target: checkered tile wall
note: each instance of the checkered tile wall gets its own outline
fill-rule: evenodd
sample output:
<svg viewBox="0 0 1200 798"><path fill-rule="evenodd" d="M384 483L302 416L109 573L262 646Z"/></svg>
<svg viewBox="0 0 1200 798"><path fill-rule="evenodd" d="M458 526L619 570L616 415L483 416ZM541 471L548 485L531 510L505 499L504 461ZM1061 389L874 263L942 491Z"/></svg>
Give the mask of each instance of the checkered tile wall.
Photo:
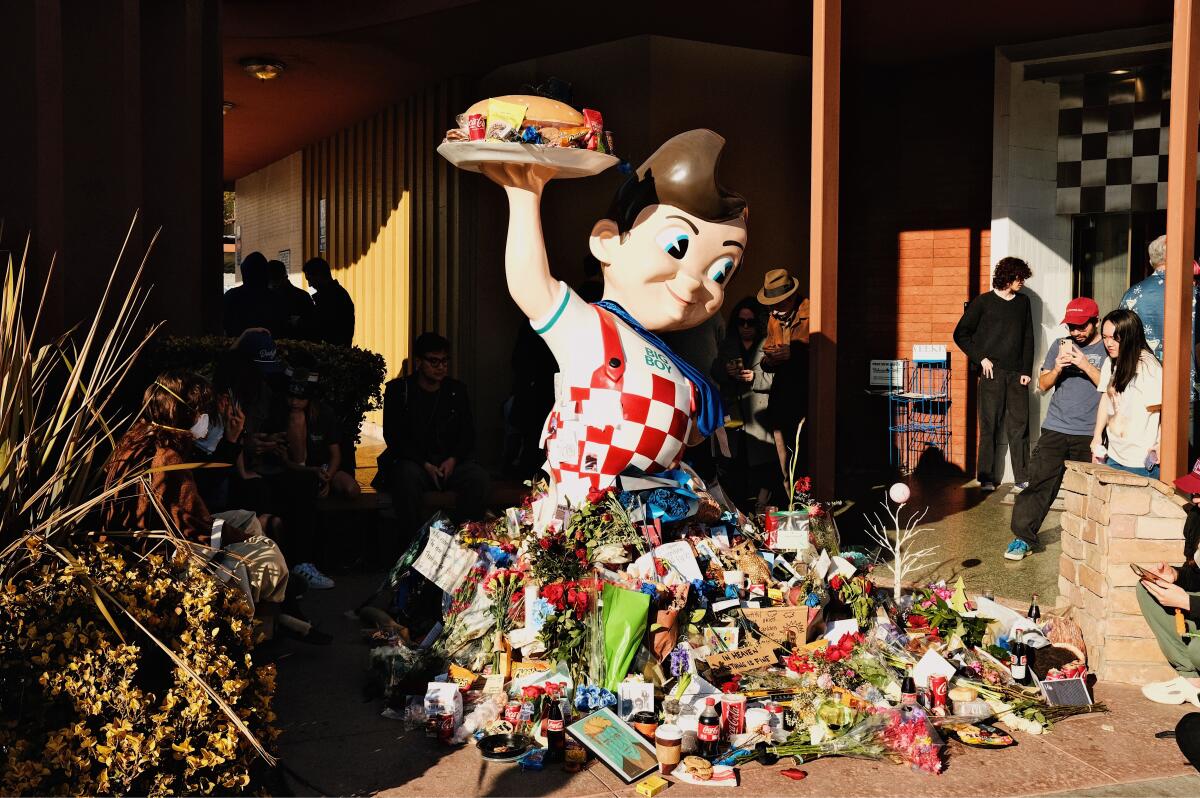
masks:
<svg viewBox="0 0 1200 798"><path fill-rule="evenodd" d="M1061 82L1057 168L1057 212L1061 214L1097 213L1119 211L1149 211L1166 208L1167 155L1170 93L1168 71L1158 66L1141 68L1128 75L1098 74Z"/></svg>

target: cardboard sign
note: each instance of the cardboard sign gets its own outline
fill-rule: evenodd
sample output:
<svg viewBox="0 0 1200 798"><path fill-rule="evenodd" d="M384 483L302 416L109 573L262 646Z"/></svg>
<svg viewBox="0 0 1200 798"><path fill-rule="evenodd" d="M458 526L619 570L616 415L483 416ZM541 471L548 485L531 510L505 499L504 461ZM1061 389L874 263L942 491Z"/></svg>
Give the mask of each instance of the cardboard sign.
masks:
<svg viewBox="0 0 1200 798"><path fill-rule="evenodd" d="M776 664L777 658L774 652L775 644L768 642L727 652L723 652L713 655L708 658L709 667L715 668L728 667L733 673L743 673L763 669Z"/></svg>
<svg viewBox="0 0 1200 798"><path fill-rule="evenodd" d="M747 608L742 611L746 619L755 624L766 638L781 643L789 641L789 633L794 632L797 640L802 642L806 639L808 616L808 606L777 607L753 609Z"/></svg>
<svg viewBox="0 0 1200 798"><path fill-rule="evenodd" d="M434 583L446 593L453 593L461 583L478 559L478 555L474 550L466 549L458 545L452 536L436 528L431 528L426 546L413 565L414 569Z"/></svg>

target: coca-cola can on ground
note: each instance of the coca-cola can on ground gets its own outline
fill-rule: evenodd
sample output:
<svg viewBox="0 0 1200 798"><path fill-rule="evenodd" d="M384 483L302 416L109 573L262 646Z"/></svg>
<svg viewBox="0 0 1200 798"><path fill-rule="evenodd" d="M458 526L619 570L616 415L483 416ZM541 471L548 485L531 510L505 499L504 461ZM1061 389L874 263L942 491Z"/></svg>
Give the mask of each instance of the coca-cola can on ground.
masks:
<svg viewBox="0 0 1200 798"><path fill-rule="evenodd" d="M947 677L943 676L931 675L929 678L931 697L931 703L933 708L945 708L947 703L948 685Z"/></svg>
<svg viewBox="0 0 1200 798"><path fill-rule="evenodd" d="M468 116L468 126L469 140L475 141L484 140L486 133L486 120L482 114L472 114Z"/></svg>
<svg viewBox="0 0 1200 798"><path fill-rule="evenodd" d="M522 706L521 702L517 701L511 701L505 706L504 719L515 726L520 721L520 717Z"/></svg>
<svg viewBox="0 0 1200 798"><path fill-rule="evenodd" d="M724 694L721 701L721 726L723 734L727 739L733 735L745 733L745 726L746 696L739 694Z"/></svg>
<svg viewBox="0 0 1200 798"><path fill-rule="evenodd" d="M454 734L455 726L455 715L452 713L445 713L438 716L438 741L449 744Z"/></svg>

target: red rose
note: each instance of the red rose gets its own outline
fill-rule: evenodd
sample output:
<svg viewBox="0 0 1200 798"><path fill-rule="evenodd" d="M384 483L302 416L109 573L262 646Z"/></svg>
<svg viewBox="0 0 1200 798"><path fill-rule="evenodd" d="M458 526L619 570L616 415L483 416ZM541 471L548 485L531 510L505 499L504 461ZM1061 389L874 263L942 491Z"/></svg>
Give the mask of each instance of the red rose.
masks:
<svg viewBox="0 0 1200 798"><path fill-rule="evenodd" d="M553 583L543 587L540 592L541 596L549 602L559 611L564 610L566 606L564 585L561 583Z"/></svg>
<svg viewBox="0 0 1200 798"><path fill-rule="evenodd" d="M584 590L577 587L571 587L567 592L567 601L577 617L582 618L587 611L589 604L589 599L588 595Z"/></svg>
<svg viewBox="0 0 1200 798"><path fill-rule="evenodd" d="M916 628L925 628L928 624L928 620L924 616L916 615L910 615L907 622L909 627Z"/></svg>
<svg viewBox="0 0 1200 798"><path fill-rule="evenodd" d="M795 482L794 489L796 492L807 493L811 490L811 477L802 477Z"/></svg>
<svg viewBox="0 0 1200 798"><path fill-rule="evenodd" d="M659 577L665 577L668 572L668 568L665 562L660 559L655 559L654 561L656 572Z"/></svg>
<svg viewBox="0 0 1200 798"><path fill-rule="evenodd" d="M842 580L841 576L835 574L830 581L830 585L834 590L839 590L842 585Z"/></svg>
<svg viewBox="0 0 1200 798"><path fill-rule="evenodd" d="M549 537L544 537L539 539L539 544L543 550L547 550L551 547L552 543Z"/></svg>
<svg viewBox="0 0 1200 798"><path fill-rule="evenodd" d="M582 563L587 564L588 559L587 556L587 552L585 547L576 547L574 554Z"/></svg>

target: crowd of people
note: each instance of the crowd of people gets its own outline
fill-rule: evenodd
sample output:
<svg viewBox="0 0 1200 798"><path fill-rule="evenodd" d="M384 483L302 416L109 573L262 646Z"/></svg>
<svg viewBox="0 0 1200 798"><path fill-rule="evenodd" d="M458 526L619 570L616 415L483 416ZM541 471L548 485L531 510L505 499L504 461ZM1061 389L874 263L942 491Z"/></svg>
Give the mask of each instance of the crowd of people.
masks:
<svg viewBox="0 0 1200 798"><path fill-rule="evenodd" d="M1067 461L1092 461L1139 475L1157 477L1159 469L1160 419L1162 406L1166 236L1160 236L1147 247L1153 273L1127 290L1118 307L1101 316L1099 305L1090 297L1077 297L1068 303L1061 321L1069 335L1051 342L1036 376L1038 389L1051 395L1037 444L1029 456L1029 384L1034 380L1032 304L1020 290L1032 273L1026 262L1014 257L1001 258L994 271L992 290L971 300L954 331L954 339L978 374L978 454L976 474L981 491L994 491L1003 474L1002 437L1007 443L1017 494L1010 524L1014 537L1003 556L1018 562L1036 550L1039 530L1059 490ZM1192 328L1194 332L1196 289L1193 285ZM1193 374L1195 351L1189 346Z"/></svg>

